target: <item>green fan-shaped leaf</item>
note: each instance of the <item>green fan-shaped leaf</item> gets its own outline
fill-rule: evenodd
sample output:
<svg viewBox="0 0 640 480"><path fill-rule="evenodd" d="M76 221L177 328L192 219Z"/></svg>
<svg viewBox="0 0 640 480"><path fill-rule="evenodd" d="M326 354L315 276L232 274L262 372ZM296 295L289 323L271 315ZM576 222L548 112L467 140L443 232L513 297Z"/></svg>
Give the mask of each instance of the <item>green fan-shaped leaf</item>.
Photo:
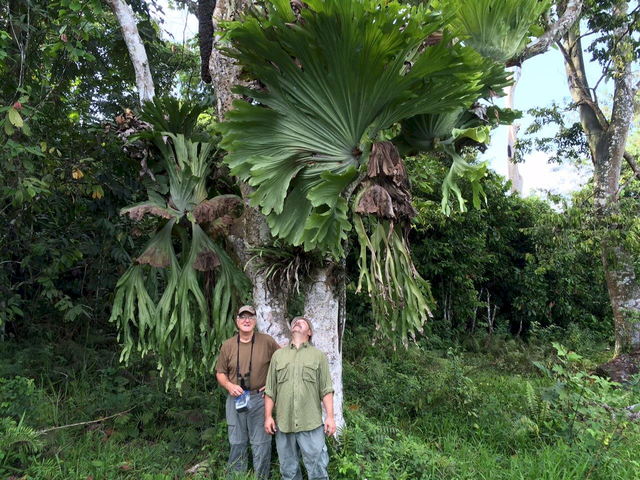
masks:
<svg viewBox="0 0 640 480"><path fill-rule="evenodd" d="M484 59L474 51L446 37L439 42L423 45L425 38L444 27L448 18L423 6L414 7L378 0L312 0L296 18L288 1L266 2L264 10L254 11L240 21L226 24L226 38L233 48L224 48L225 53L235 58L251 76L259 80L263 88L236 87L235 91L253 101L236 101L219 128L224 136L221 145L229 154L225 158L233 173L256 188L251 201L266 214L273 234L296 245L338 252L332 242L339 241L349 227L345 206L339 199L347 185L345 171L354 171L367 162L370 145L379 131L404 118L423 113L438 113L465 107L481 94L485 78Z"/></svg>
<svg viewBox="0 0 640 480"><path fill-rule="evenodd" d="M530 29L534 23L551 5L551 0L440 0L441 7L457 13L453 24L456 34L460 36L466 44L477 50L481 54L498 62L503 63L521 54L525 47Z"/></svg>

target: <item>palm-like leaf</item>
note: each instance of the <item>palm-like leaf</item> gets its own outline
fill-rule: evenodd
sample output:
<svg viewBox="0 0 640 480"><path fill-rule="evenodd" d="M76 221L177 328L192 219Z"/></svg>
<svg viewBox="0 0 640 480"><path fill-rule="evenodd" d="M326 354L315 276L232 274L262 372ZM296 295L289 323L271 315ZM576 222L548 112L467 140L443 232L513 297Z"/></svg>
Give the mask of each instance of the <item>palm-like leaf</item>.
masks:
<svg viewBox="0 0 640 480"><path fill-rule="evenodd" d="M267 4L265 14L257 13L227 25L227 34L233 47L225 52L237 59L250 74L267 88L237 87L236 92L253 99L252 103L237 100L220 128L223 134L222 147L230 153L225 159L233 173L256 188L251 201L266 215L273 234L293 244L332 252L337 257L342 255L341 241L351 226L347 218L347 205L341 194L367 160L371 142L379 131L402 119L421 113L440 113L468 105L477 97L485 84L481 57L471 49L444 39L434 45L424 47L423 42L431 34L443 28L447 19L423 6L411 8L395 3L376 0L311 0L296 19L288 1L278 0Z"/></svg>
<svg viewBox="0 0 640 480"><path fill-rule="evenodd" d="M472 47L484 56L499 62L504 63L518 56L525 48L531 26L551 5L551 0L441 0L442 7L457 12L453 26L456 34L460 36L466 44Z"/></svg>

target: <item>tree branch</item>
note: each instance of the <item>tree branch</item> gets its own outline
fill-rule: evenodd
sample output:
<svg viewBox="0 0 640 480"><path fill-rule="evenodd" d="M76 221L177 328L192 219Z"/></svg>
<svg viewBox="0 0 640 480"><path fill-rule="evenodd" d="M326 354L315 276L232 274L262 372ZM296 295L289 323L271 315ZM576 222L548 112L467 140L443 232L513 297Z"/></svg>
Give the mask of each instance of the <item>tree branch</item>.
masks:
<svg viewBox="0 0 640 480"><path fill-rule="evenodd" d="M95 420L70 424L56 427L53 427L37 431L37 433L41 435L56 430L85 425L103 422L109 419L121 416L133 410L137 405L127 410L104 418Z"/></svg>
<svg viewBox="0 0 640 480"><path fill-rule="evenodd" d="M182 5L188 9L189 13L193 14L198 20L199 18L199 13L198 2L195 0L174 0L176 4Z"/></svg>
<svg viewBox="0 0 640 480"><path fill-rule="evenodd" d="M596 103L594 103L591 97L588 82L584 68L584 61L582 49L578 31L579 27L576 27L575 31L569 32L564 46L558 41L558 46L564 57L570 91L573 99L578 106L582 125L589 142L590 147L593 153L596 137L604 134L608 126L606 119Z"/></svg>
<svg viewBox="0 0 640 480"><path fill-rule="evenodd" d="M583 0L569 0L564 12L548 29L548 30L526 49L521 58L521 62L547 51L553 43L558 42L570 29L578 20L582 11L583 4Z"/></svg>
<svg viewBox="0 0 640 480"><path fill-rule="evenodd" d="M106 0L117 19L134 68L140 103L142 105L147 101L151 101L155 95L154 85L150 70L149 63L145 48L140 36L135 18L132 10L125 0Z"/></svg>

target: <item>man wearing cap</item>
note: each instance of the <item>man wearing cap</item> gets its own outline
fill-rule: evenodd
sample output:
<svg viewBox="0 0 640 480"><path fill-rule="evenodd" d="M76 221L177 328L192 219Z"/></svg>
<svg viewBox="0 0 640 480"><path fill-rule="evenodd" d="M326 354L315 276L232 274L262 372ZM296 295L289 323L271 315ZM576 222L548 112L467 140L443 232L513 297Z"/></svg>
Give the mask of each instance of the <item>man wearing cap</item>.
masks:
<svg viewBox="0 0 640 480"><path fill-rule="evenodd" d="M264 430L265 415L264 396L265 383L272 355L280 347L271 336L256 331L256 312L253 306L246 305L239 308L236 320L238 334L223 343L216 366L216 377L219 384L229 392L226 403L226 415L230 445L229 474L228 478L232 478L238 473L244 474L247 469L247 447L251 444L254 471L260 480L268 479L270 475L271 438ZM247 397L249 401L246 406Z"/></svg>
<svg viewBox="0 0 640 480"><path fill-rule="evenodd" d="M299 462L300 452L307 471L309 479L328 479L327 469L329 458L324 436L335 434L336 428L333 412L333 389L327 356L309 344L312 334L312 326L308 319L296 316L291 323L292 340L289 346L283 348L274 353L267 378L265 393L265 431L270 434L275 434L281 474L283 480L302 480ZM321 403L323 404L327 415L323 427ZM274 404L276 409L276 422L273 417Z"/></svg>

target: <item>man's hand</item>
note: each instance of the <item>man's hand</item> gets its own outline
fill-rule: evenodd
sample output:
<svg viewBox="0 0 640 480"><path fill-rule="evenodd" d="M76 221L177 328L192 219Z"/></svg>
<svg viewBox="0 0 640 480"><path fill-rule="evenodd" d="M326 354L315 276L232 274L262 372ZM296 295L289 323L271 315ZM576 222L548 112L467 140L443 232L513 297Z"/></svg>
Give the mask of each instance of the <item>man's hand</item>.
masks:
<svg viewBox="0 0 640 480"><path fill-rule="evenodd" d="M272 435L276 433L276 424L272 416L270 416L265 418L265 430L267 434ZM334 429L335 431L335 426Z"/></svg>
<svg viewBox="0 0 640 480"><path fill-rule="evenodd" d="M325 426L324 430L325 432L328 436L332 436L335 434L336 430L336 425L334 419L332 415L331 417L327 416L325 420Z"/></svg>
<svg viewBox="0 0 640 480"><path fill-rule="evenodd" d="M229 384L228 390L231 396L237 397L241 396L244 392L244 390L238 385L231 383Z"/></svg>

